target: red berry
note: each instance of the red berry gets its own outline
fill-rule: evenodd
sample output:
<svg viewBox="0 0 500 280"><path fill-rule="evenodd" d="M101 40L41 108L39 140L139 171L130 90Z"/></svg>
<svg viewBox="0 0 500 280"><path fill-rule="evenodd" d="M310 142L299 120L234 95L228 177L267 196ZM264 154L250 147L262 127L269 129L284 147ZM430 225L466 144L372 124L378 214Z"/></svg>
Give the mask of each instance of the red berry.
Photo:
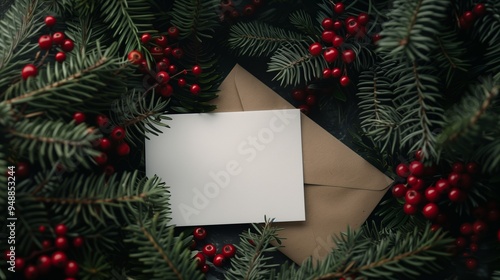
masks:
<svg viewBox="0 0 500 280"><path fill-rule="evenodd" d="M180 87L184 87L186 84L187 83L185 79L183 78L179 78L178 81L178 86Z"/></svg>
<svg viewBox="0 0 500 280"><path fill-rule="evenodd" d="M43 234L44 233L46 232L46 226L45 225L41 225L38 227L38 231Z"/></svg>
<svg viewBox="0 0 500 280"><path fill-rule="evenodd" d="M333 30L334 28L334 22L332 18L324 18L321 24L324 29L327 30Z"/></svg>
<svg viewBox="0 0 500 280"><path fill-rule="evenodd" d="M112 144L111 140L108 138L103 137L103 138L100 139L99 146L101 150L106 151L110 149Z"/></svg>
<svg viewBox="0 0 500 280"><path fill-rule="evenodd" d="M479 235L484 233L486 232L488 227L486 223L485 222L481 220L478 220L474 222L472 226L473 228L474 233Z"/></svg>
<svg viewBox="0 0 500 280"><path fill-rule="evenodd" d="M466 169L467 173L471 174L472 175L476 174L478 172L479 168L478 164L475 162L469 162L468 164L467 162Z"/></svg>
<svg viewBox="0 0 500 280"><path fill-rule="evenodd" d="M23 270L25 266L26 262L25 262L24 258L18 257L16 257L15 264L16 269L21 270Z"/></svg>
<svg viewBox="0 0 500 280"><path fill-rule="evenodd" d="M304 90L300 89L294 89L291 94L292 98L297 101L301 101L305 100L306 96L306 92Z"/></svg>
<svg viewBox="0 0 500 280"><path fill-rule="evenodd" d="M252 0L252 4L258 7L259 6L262 4L262 0Z"/></svg>
<svg viewBox="0 0 500 280"><path fill-rule="evenodd" d="M45 20L45 25L48 27L53 27L56 23L57 21L55 17L51 16L46 16L44 22Z"/></svg>
<svg viewBox="0 0 500 280"><path fill-rule="evenodd" d="M150 43L148 42L150 41L152 37L151 38L151 34L147 33L144 33L141 37L141 42L144 44Z"/></svg>
<svg viewBox="0 0 500 280"><path fill-rule="evenodd" d="M65 52L71 52L74 48L74 42L70 39L65 39L61 46L62 50Z"/></svg>
<svg viewBox="0 0 500 280"><path fill-rule="evenodd" d="M436 218L439 213L439 209L438 205L432 202L430 202L424 206L422 210L422 215L423 213L424 217L430 220Z"/></svg>
<svg viewBox="0 0 500 280"><path fill-rule="evenodd" d="M222 249L222 253L224 257L229 258L233 257L236 253L236 247L234 245L230 244L225 244Z"/></svg>
<svg viewBox="0 0 500 280"><path fill-rule="evenodd" d="M407 189L405 185L403 184L397 184L392 187L392 193L394 197L399 198L403 198L405 195L407 191Z"/></svg>
<svg viewBox="0 0 500 280"><path fill-rule="evenodd" d="M338 78L342 75L341 70L340 68L336 67L337 68L333 68L332 71L332 77L337 78Z"/></svg>
<svg viewBox="0 0 500 280"><path fill-rule="evenodd" d="M210 266L206 264L204 264L201 268L201 272L204 273L208 273L209 269L210 271Z"/></svg>
<svg viewBox="0 0 500 280"><path fill-rule="evenodd" d="M460 174L455 172L451 172L448 176L448 181L450 184L450 185L455 187L458 186L461 178L461 176Z"/></svg>
<svg viewBox="0 0 500 280"><path fill-rule="evenodd" d="M460 225L460 233L464 235L471 235L472 233L472 225L469 223L464 223Z"/></svg>
<svg viewBox="0 0 500 280"><path fill-rule="evenodd" d="M72 243L73 247L78 248L83 246L84 242L84 241L83 237L79 236L73 238Z"/></svg>
<svg viewBox="0 0 500 280"><path fill-rule="evenodd" d="M21 77L22 75L23 80L27 80L29 77L33 77L37 75L38 71L35 65L33 64L28 64L24 66L21 72Z"/></svg>
<svg viewBox="0 0 500 280"><path fill-rule="evenodd" d="M328 68L325 68L322 73L322 75L323 79L327 79L331 77L332 75L332 70Z"/></svg>
<svg viewBox="0 0 500 280"><path fill-rule="evenodd" d="M19 161L16 166L16 176L21 178L25 178L29 176L30 172L30 166L28 162L20 161Z"/></svg>
<svg viewBox="0 0 500 280"><path fill-rule="evenodd" d="M455 243L456 246L461 249L465 248L467 245L467 241L464 237L460 236L456 238Z"/></svg>
<svg viewBox="0 0 500 280"><path fill-rule="evenodd" d="M49 35L43 35L39 37L38 42L39 48L43 50L49 50L52 46L52 37Z"/></svg>
<svg viewBox="0 0 500 280"><path fill-rule="evenodd" d="M342 3L336 3L334 7L334 12L338 14L342 14L344 12L345 8L344 4Z"/></svg>
<svg viewBox="0 0 500 280"><path fill-rule="evenodd" d="M170 66L169 64L168 71L170 74L175 74L177 71L177 66L173 64L171 64Z"/></svg>
<svg viewBox="0 0 500 280"><path fill-rule="evenodd" d="M356 34L360 29L360 27L356 19L354 19L347 22L346 27L348 33L352 35Z"/></svg>
<svg viewBox="0 0 500 280"><path fill-rule="evenodd" d="M167 31L168 35L173 38L175 39L176 38L179 36L179 29L177 27L173 26L171 26Z"/></svg>
<svg viewBox="0 0 500 280"><path fill-rule="evenodd" d="M488 211L487 216L488 221L494 223L498 222L500 219L500 211L497 209L492 209Z"/></svg>
<svg viewBox="0 0 500 280"><path fill-rule="evenodd" d="M350 84L350 80L348 76L343 76L340 78L340 82L341 86L344 86L345 87L349 85Z"/></svg>
<svg viewBox="0 0 500 280"><path fill-rule="evenodd" d="M51 259L54 266L61 268L65 266L67 262L67 257L65 253L61 251L57 251L52 254Z"/></svg>
<svg viewBox="0 0 500 280"><path fill-rule="evenodd" d="M425 181L420 178L416 178L415 182L411 185L411 188L415 190L421 190L425 188L425 186L426 188Z"/></svg>
<svg viewBox="0 0 500 280"><path fill-rule="evenodd" d="M412 161L409 166L410 173L415 176L419 177L423 175L424 173L424 165L422 162L418 161Z"/></svg>
<svg viewBox="0 0 500 280"><path fill-rule="evenodd" d="M416 151L415 154L415 160L420 161L423 159L423 153L421 149L420 149Z"/></svg>
<svg viewBox="0 0 500 280"><path fill-rule="evenodd" d="M245 5L243 9L243 14L249 16L253 14L254 14L255 11L255 7L251 4L247 4L249 5Z"/></svg>
<svg viewBox="0 0 500 280"><path fill-rule="evenodd" d="M62 236L66 235L66 234L68 230L66 225L64 224L60 224L56 225L56 226L54 230L57 236Z"/></svg>
<svg viewBox="0 0 500 280"><path fill-rule="evenodd" d="M118 142L124 139L126 135L126 132L124 128L120 126L115 126L117 127L114 127L110 135L112 140Z"/></svg>
<svg viewBox="0 0 500 280"><path fill-rule="evenodd" d="M411 189L407 191L405 195L405 199L406 203L414 205L418 205L422 200L423 198L421 194L415 190Z"/></svg>
<svg viewBox="0 0 500 280"><path fill-rule="evenodd" d="M403 163L400 163L396 168L396 173L399 177L406 178L410 175L410 171L408 167L409 166Z"/></svg>
<svg viewBox="0 0 500 280"><path fill-rule="evenodd" d="M306 114L304 115L309 115L310 111L310 107L306 104L302 104L300 105L296 108L300 109L301 113Z"/></svg>
<svg viewBox="0 0 500 280"><path fill-rule="evenodd" d="M473 11L475 15L479 16L483 15L486 11L486 9L485 4L481 3L479 3L474 6Z"/></svg>
<svg viewBox="0 0 500 280"><path fill-rule="evenodd" d="M169 84L165 85L160 88L160 95L167 98L171 96L173 93L173 87Z"/></svg>
<svg viewBox="0 0 500 280"><path fill-rule="evenodd" d="M85 122L86 118L86 117L85 113L81 112L75 112L73 115L73 119L75 123L75 124L79 124Z"/></svg>
<svg viewBox="0 0 500 280"><path fill-rule="evenodd" d="M470 270L475 270L477 267L477 260L474 258L467 258L465 262L466 267Z"/></svg>
<svg viewBox="0 0 500 280"><path fill-rule="evenodd" d="M441 193L437 191L438 190L434 187L430 187L426 189L424 193L427 200L431 202L436 202L439 200L440 196Z"/></svg>
<svg viewBox="0 0 500 280"><path fill-rule="evenodd" d="M168 64L164 61L160 61L156 63L156 70L159 71L167 71L169 66L169 64Z"/></svg>
<svg viewBox="0 0 500 280"><path fill-rule="evenodd" d="M52 266L52 262L50 257L46 255L41 255L37 260L37 267L38 271L42 274L48 273L50 270Z"/></svg>
<svg viewBox="0 0 500 280"><path fill-rule="evenodd" d="M436 190L441 193L443 193L447 192L450 187L449 181L446 179L439 179L435 184Z"/></svg>
<svg viewBox="0 0 500 280"><path fill-rule="evenodd" d="M139 65L143 58L143 56L141 52L136 50L133 50L129 52L127 58L129 62L135 65Z"/></svg>
<svg viewBox="0 0 500 280"><path fill-rule="evenodd" d="M346 63L348 64L354 61L356 56L354 51L350 50L345 50L342 54L342 60Z"/></svg>
<svg viewBox="0 0 500 280"><path fill-rule="evenodd" d="M65 268L65 273L66 277L76 277L78 273L79 269L79 268L78 264L74 261L68 261Z"/></svg>
<svg viewBox="0 0 500 280"><path fill-rule="evenodd" d="M342 21L338 20L334 21L334 30L340 30L343 26L343 25Z"/></svg>
<svg viewBox="0 0 500 280"><path fill-rule="evenodd" d="M342 36L337 35L333 37L332 42L333 46L335 47L339 47L343 44L344 40Z"/></svg>
<svg viewBox="0 0 500 280"><path fill-rule="evenodd" d="M368 23L369 19L369 15L363 12L362 12L358 15L357 22L361 25L366 25Z"/></svg>
<svg viewBox="0 0 500 280"><path fill-rule="evenodd" d="M206 229L202 227L198 227L194 229L193 234L194 238L197 240L202 240L206 238L207 234Z"/></svg>
<svg viewBox="0 0 500 280"><path fill-rule="evenodd" d="M372 37L372 41L375 45L381 38L381 36L378 32L376 35L375 33Z"/></svg>
<svg viewBox="0 0 500 280"><path fill-rule="evenodd" d="M166 72L164 71L160 71L156 74L156 78L157 82L163 85L167 84L168 83L170 79L170 75Z"/></svg>
<svg viewBox="0 0 500 280"><path fill-rule="evenodd" d="M108 157L106 153L103 152L101 153L97 156L94 157L94 159L97 165L102 166L106 164L108 159Z"/></svg>
<svg viewBox="0 0 500 280"><path fill-rule="evenodd" d="M114 174L115 170L114 166L110 164L109 164L104 167L103 171L105 175L110 176L113 174Z"/></svg>
<svg viewBox="0 0 500 280"><path fill-rule="evenodd" d="M65 250L68 248L68 242L66 237L59 236L58 238L57 236L54 242L55 247L59 249L64 251Z"/></svg>
<svg viewBox="0 0 500 280"><path fill-rule="evenodd" d="M405 203L403 207L403 210L405 214L410 215L414 215L416 214L418 210L417 206L413 205L414 204Z"/></svg>
<svg viewBox="0 0 500 280"><path fill-rule="evenodd" d="M461 173L465 172L465 168L464 163L460 162L455 162L454 164L453 162L452 168L453 172L460 173Z"/></svg>
<svg viewBox="0 0 500 280"><path fill-rule="evenodd" d="M316 42L314 43L312 43L309 47L309 51L311 55L316 56L320 55L322 51L322 45L320 43Z"/></svg>
<svg viewBox="0 0 500 280"><path fill-rule="evenodd" d="M475 18L475 14L471 11L466 11L463 13L463 17L466 22L470 24L472 24L474 22Z"/></svg>
<svg viewBox="0 0 500 280"><path fill-rule="evenodd" d="M330 30L325 30L324 32L323 30L321 37L324 42L328 43L332 43L333 39L335 36L335 32Z"/></svg>
<svg viewBox="0 0 500 280"><path fill-rule="evenodd" d="M500 243L500 228L497 232L497 239Z"/></svg>
<svg viewBox="0 0 500 280"><path fill-rule="evenodd" d="M65 39L66 39L65 34L62 32L55 32L52 36L52 40L53 44L61 45L63 44Z"/></svg>
<svg viewBox="0 0 500 280"><path fill-rule="evenodd" d="M216 255L215 255L212 263L216 266L219 267L223 266L225 261L225 258L223 254L218 254Z"/></svg>
<svg viewBox="0 0 500 280"><path fill-rule="evenodd" d="M449 191L448 196L449 200L453 202L461 202L465 201L466 198L466 194L461 190L457 188L453 188Z"/></svg>
<svg viewBox="0 0 500 280"><path fill-rule="evenodd" d="M201 268L206 262L206 258L204 254L202 252L198 252L195 256L194 258L197 264L197 266Z"/></svg>
<svg viewBox="0 0 500 280"><path fill-rule="evenodd" d="M307 105L312 107L313 106L316 104L316 96L313 94L309 94L306 98L305 102L306 102Z"/></svg>
<svg viewBox="0 0 500 280"><path fill-rule="evenodd" d="M441 228L441 226L437 224L432 224L430 228L431 231L434 232L435 232Z"/></svg>
<svg viewBox="0 0 500 280"><path fill-rule="evenodd" d="M190 88L190 92L194 95L198 95L200 93L201 89L201 87L197 84L193 84Z"/></svg>
<svg viewBox="0 0 500 280"><path fill-rule="evenodd" d="M158 46L154 46L150 48L150 52L152 55L156 60L161 60L163 57L163 52L164 52L163 48L162 48Z"/></svg>
<svg viewBox="0 0 500 280"><path fill-rule="evenodd" d="M52 244L50 240L43 240L42 243L42 247L43 249L47 249L52 247Z"/></svg>
<svg viewBox="0 0 500 280"><path fill-rule="evenodd" d="M180 59L182 58L184 53L182 49L180 48L175 48L172 50L172 54L176 59Z"/></svg>
<svg viewBox="0 0 500 280"><path fill-rule="evenodd" d="M163 35L159 35L161 36L154 38L154 40L155 44L159 45L161 47L166 47L168 43L167 37Z"/></svg>
<svg viewBox="0 0 500 280"><path fill-rule="evenodd" d="M57 54L56 52L55 59L56 61L60 63L64 62L66 59L66 53L64 52L58 52Z"/></svg>
<svg viewBox="0 0 500 280"><path fill-rule="evenodd" d="M328 63L332 63L337 59L338 55L338 50L332 47L327 49L323 52L323 56L324 58Z"/></svg>
<svg viewBox="0 0 500 280"><path fill-rule="evenodd" d="M477 243L470 243L469 246L470 251L473 253L477 252L479 248Z"/></svg>
<svg viewBox="0 0 500 280"><path fill-rule="evenodd" d="M198 76L202 73L202 67L198 65L194 65L192 68L192 71L193 75Z"/></svg>
<svg viewBox="0 0 500 280"><path fill-rule="evenodd" d="M212 244L207 244L202 248L202 252L208 257L212 257L215 256L216 252L216 247Z"/></svg>
<svg viewBox="0 0 500 280"><path fill-rule="evenodd" d="M39 274L37 268L33 265L28 265L24 270L24 275L25 279L30 280L37 279Z"/></svg>
<svg viewBox="0 0 500 280"><path fill-rule="evenodd" d="M123 142L119 144L116 151L119 156L125 156L129 154L130 152L130 146L125 142Z"/></svg>

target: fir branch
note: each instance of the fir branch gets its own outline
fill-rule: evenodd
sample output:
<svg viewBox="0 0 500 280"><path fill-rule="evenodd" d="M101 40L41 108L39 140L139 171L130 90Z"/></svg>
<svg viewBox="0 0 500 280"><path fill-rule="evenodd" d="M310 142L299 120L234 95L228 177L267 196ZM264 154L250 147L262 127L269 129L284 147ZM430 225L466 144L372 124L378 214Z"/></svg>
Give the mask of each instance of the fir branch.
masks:
<svg viewBox="0 0 500 280"><path fill-rule="evenodd" d="M234 259L232 260L230 269L226 273L226 279L241 280L239 279L249 280L268 279L272 269L273 269L278 265L267 263L272 257L266 254L276 251L277 247L271 245L271 242L278 241L279 244L278 233L280 229L273 227L273 219L269 219L265 218L265 222L263 226L261 226L254 224L252 225L254 232L250 229L247 231L240 234L240 243L236 245L237 253Z"/></svg>
<svg viewBox="0 0 500 280"><path fill-rule="evenodd" d="M140 39L140 35L147 32L151 33L155 32L151 22L156 18L151 11L151 7L149 1L145 0L116 0L114 1L107 1L101 2L98 8L102 14L104 23L108 24L110 28L114 29L113 35L117 40L119 45L125 45L125 54L135 49L139 50L143 48Z"/></svg>
<svg viewBox="0 0 500 280"><path fill-rule="evenodd" d="M50 121L37 118L33 120L25 120L17 122L14 127L5 129L4 132L9 135L9 143L13 150L21 155L29 158L30 162L39 162L44 169L47 164L53 165L57 162L68 168L74 166L76 161L80 165L86 168L90 168L90 156L97 156L97 152L92 149L92 143L100 136L95 129L89 128L84 124L75 126L73 123L68 123L61 121Z"/></svg>
<svg viewBox="0 0 500 280"><path fill-rule="evenodd" d="M51 192L46 192L35 198L35 200L46 203L54 213L63 215L63 222L69 226L73 226L83 222L88 226L93 229L100 224L104 226L111 221L115 225L120 226L124 223L131 223L130 218L138 211L137 207L142 206L154 212L158 212L167 217L169 212L168 203L168 195L164 185L157 176L150 179L145 178L139 179L137 170L134 173L124 172L119 179L115 174L108 179L103 175L89 175L72 174L63 180L58 187ZM63 213L75 213L72 215L65 215Z"/></svg>
<svg viewBox="0 0 500 280"><path fill-rule="evenodd" d="M199 279L203 278L202 274L196 267L195 261L190 257L191 253L189 246L191 238L184 238L181 233L178 237L174 236L174 226L165 226L162 221L163 217L159 213L152 218L141 217L140 212L138 216L139 219L138 224L131 224L126 227L128 234L125 242L131 245L132 249L129 255L133 263L139 264L130 268L130 275L135 279Z"/></svg>
<svg viewBox="0 0 500 280"><path fill-rule="evenodd" d="M311 17L308 13L303 10L299 10L292 12L289 17L290 23L294 25L297 29L310 36L312 36L316 37L317 35L320 31L318 27L320 25L314 25Z"/></svg>
<svg viewBox="0 0 500 280"><path fill-rule="evenodd" d="M20 69L31 60L25 58L37 48L37 43L28 41L35 37L40 31L43 26L43 22L39 19L46 11L42 1L34 0L20 0L15 2L5 14L0 23L0 58L0 97L1 99L3 88L19 77Z"/></svg>
<svg viewBox="0 0 500 280"><path fill-rule="evenodd" d="M228 41L229 47L235 50L239 55L260 56L266 56L274 52L283 45L290 43L298 43L305 42L306 37L302 35L279 27L275 27L265 23L256 21L254 22L241 22L232 26L231 27Z"/></svg>
<svg viewBox="0 0 500 280"><path fill-rule="evenodd" d="M203 41L203 39L212 38L213 29L218 25L218 18L217 13L219 10L220 1L216 0L178 0L174 2L173 7L170 13L171 18L171 24L179 28L181 38L193 37L199 42Z"/></svg>
<svg viewBox="0 0 500 280"><path fill-rule="evenodd" d="M134 91L115 102L112 107L112 117L114 122L126 129L126 136L129 141L134 143L139 146L139 144L144 142L144 138L149 139L148 134L157 135L162 132L156 126L169 127L161 121L172 119L164 115L168 101L164 101L156 96L155 94L151 94L144 96L140 91Z"/></svg>
<svg viewBox="0 0 500 280"><path fill-rule="evenodd" d="M67 23L68 27L65 33L69 38L75 38L75 46L74 51L67 54L70 55L74 52L78 52L84 54L98 47L99 47L98 42L103 42L106 40L107 32L109 27L105 24L99 21L92 17L86 16L80 16L74 20Z"/></svg>
<svg viewBox="0 0 500 280"><path fill-rule="evenodd" d="M489 47L497 46L500 39L500 35L498 31L500 28L500 3L497 1L485 1L486 13L478 19L474 26L474 36L481 42L485 44Z"/></svg>
<svg viewBox="0 0 500 280"><path fill-rule="evenodd" d="M322 70L328 66L322 56L313 56L309 53L308 48L309 44L305 42L301 43L288 43L280 47L271 58L268 64L268 72L278 72L272 80L278 80L281 85L290 85L294 86L322 76Z"/></svg>
<svg viewBox="0 0 500 280"><path fill-rule="evenodd" d="M406 59L413 61L418 58L427 61L431 59L428 53L436 47L434 36L438 35L441 28L442 22L446 19L447 15L446 11L450 5L450 1L442 0L437 1L429 0L414 0L410 1L402 0L395 0L393 6L394 7L388 14L389 20L382 24L383 31L380 34L382 38L378 43L380 52L387 53L392 56Z"/></svg>
<svg viewBox="0 0 500 280"><path fill-rule="evenodd" d="M463 58L466 54L466 50L462 42L458 40L457 34L455 30L450 30L445 32L441 32L438 37L436 35L436 41L439 47L436 52L436 61L437 65L440 65L440 76L444 78L447 86L449 86L454 82L454 78L458 70L459 71L466 72L470 65L469 61L467 61Z"/></svg>

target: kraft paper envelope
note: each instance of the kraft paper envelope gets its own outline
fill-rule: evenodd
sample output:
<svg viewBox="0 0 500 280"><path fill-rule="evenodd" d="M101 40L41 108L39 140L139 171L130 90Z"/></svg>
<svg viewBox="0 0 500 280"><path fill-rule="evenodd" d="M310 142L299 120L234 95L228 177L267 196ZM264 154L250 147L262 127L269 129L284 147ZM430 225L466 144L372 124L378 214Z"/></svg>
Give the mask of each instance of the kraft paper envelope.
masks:
<svg viewBox="0 0 500 280"><path fill-rule="evenodd" d="M386 176L305 115L302 115L301 121L305 194L306 222L288 222L280 223L276 226L284 229L279 235L283 240L281 251L295 262L299 264L310 256L317 260L322 259L330 252L333 247L332 235L337 235L346 231L348 226L352 228L357 228L365 221L384 195L392 180ZM294 108L292 105L240 66L236 65L224 80L220 87L219 97L213 101L219 112L228 111L244 111Z"/></svg>

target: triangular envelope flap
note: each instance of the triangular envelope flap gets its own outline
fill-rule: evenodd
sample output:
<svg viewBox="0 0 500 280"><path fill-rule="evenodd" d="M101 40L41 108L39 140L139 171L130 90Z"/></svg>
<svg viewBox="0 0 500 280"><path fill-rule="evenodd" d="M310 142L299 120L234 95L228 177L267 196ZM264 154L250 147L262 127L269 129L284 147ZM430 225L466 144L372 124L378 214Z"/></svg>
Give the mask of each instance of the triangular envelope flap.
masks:
<svg viewBox="0 0 500 280"><path fill-rule="evenodd" d="M323 185L350 188L373 190L382 190L388 187L391 182L390 179L309 118L302 114L302 131L303 153L304 179L306 184ZM293 108L293 106L263 83L237 64L231 72L236 76L234 82L242 104L243 110L263 110Z"/></svg>
<svg viewBox="0 0 500 280"><path fill-rule="evenodd" d="M211 101L211 103L216 104L217 107L216 112L226 112L243 111L244 109L241 102L239 95L238 96L235 79L236 77L236 73L240 67L234 67L226 77L219 87L219 95L216 99Z"/></svg>

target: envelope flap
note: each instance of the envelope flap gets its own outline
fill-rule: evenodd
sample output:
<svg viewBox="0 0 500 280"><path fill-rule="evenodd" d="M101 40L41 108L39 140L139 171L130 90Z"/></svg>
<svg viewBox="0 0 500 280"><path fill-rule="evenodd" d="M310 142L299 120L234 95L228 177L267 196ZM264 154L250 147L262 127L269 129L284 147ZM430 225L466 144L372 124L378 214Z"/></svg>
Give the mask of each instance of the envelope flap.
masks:
<svg viewBox="0 0 500 280"><path fill-rule="evenodd" d="M392 181L386 176L349 148L305 115L302 115L302 131L303 153L304 179L305 183L309 184L371 190L383 190L387 188ZM242 110L264 110L294 108L293 106L267 86L240 66L236 65L227 78L232 79L234 74L234 83L241 102ZM231 79L227 82L232 83Z"/></svg>

